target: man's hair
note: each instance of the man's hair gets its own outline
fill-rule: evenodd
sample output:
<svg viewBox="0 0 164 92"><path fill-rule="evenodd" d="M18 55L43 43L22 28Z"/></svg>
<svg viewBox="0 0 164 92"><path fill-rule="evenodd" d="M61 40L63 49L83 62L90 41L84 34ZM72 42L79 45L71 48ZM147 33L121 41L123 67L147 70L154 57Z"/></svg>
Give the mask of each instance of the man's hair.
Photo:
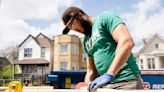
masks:
<svg viewBox="0 0 164 92"><path fill-rule="evenodd" d="M62 19L65 25L66 25L69 20L73 17L79 14L80 13L87 15L86 14L84 11L77 7L70 7L66 9L63 14Z"/></svg>

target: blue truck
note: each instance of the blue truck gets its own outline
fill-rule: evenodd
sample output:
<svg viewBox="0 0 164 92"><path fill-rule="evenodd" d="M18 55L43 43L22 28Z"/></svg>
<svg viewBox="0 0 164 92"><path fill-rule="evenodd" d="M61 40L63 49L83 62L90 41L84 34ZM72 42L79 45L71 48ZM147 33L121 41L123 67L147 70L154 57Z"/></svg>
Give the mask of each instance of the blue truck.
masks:
<svg viewBox="0 0 164 92"><path fill-rule="evenodd" d="M47 77L47 81L49 81L49 84L55 88L53 89L64 89L62 88L66 89L75 88L75 85L80 82L83 82L84 80L84 76L85 78L86 71L51 71L49 75ZM143 85L144 89L164 89L164 70L145 70L141 71L141 76L143 80Z"/></svg>
<svg viewBox="0 0 164 92"><path fill-rule="evenodd" d="M144 70L142 71L141 72L141 76L143 80L143 85L144 89L164 89L164 70L150 70L152 71L148 70Z"/></svg>

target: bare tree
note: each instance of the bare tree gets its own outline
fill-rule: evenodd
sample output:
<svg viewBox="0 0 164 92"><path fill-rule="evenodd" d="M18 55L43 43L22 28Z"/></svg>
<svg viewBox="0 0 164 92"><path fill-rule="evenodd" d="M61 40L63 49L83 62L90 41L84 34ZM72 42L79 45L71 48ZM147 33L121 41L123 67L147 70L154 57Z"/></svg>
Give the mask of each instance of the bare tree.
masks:
<svg viewBox="0 0 164 92"><path fill-rule="evenodd" d="M16 46L12 46L5 48L5 49L0 51L0 56L7 58L10 62L12 64L16 61L18 60L18 54L19 56L18 51L18 47Z"/></svg>

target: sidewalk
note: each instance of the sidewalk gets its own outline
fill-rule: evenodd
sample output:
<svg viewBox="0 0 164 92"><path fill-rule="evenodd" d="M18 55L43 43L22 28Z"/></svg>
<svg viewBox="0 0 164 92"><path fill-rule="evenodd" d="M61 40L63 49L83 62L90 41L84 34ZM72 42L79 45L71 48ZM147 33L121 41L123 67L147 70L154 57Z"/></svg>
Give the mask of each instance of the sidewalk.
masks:
<svg viewBox="0 0 164 92"><path fill-rule="evenodd" d="M23 92L89 92L85 89L53 89L53 87L49 86L33 86L29 87L23 87ZM164 92L164 90L122 90L108 89L104 89L100 88L99 90L98 88L96 92ZM8 87L0 87L0 92L8 92L8 89L7 91Z"/></svg>
<svg viewBox="0 0 164 92"><path fill-rule="evenodd" d="M35 90L37 91L38 89L39 91L44 90L53 90L53 87L51 86L23 86L23 90L27 91L27 90L31 90L29 91L28 92L32 91L30 92L34 92L32 90L36 91ZM0 92L6 92L4 91L8 92L5 90L8 90L8 86L4 87L0 87ZM25 91L23 91L23 92L24 92Z"/></svg>

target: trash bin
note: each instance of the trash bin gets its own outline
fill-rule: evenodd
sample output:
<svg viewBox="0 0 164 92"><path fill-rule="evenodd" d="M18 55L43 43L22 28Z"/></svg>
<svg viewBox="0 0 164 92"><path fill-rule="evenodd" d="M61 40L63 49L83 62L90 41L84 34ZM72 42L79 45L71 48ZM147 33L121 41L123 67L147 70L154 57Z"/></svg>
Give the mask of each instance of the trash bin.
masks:
<svg viewBox="0 0 164 92"><path fill-rule="evenodd" d="M14 82L10 82L8 86L8 90L9 92L13 92L14 89L14 92L23 92L22 89L23 89L22 84L21 82L17 81L12 81Z"/></svg>

